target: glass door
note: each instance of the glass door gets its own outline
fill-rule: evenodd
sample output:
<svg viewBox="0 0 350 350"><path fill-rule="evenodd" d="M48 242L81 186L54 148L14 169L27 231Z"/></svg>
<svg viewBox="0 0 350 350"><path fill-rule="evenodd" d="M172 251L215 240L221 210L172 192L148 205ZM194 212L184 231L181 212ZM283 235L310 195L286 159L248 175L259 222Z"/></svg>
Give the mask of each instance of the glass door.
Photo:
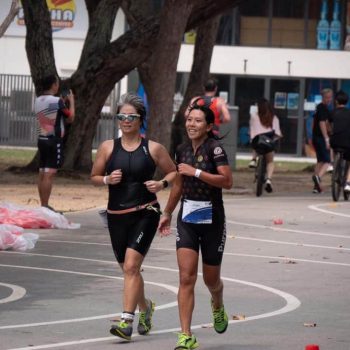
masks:
<svg viewBox="0 0 350 350"><path fill-rule="evenodd" d="M300 80L271 79L270 92L270 100L275 111L276 115L279 119L283 137L280 142L280 146L278 150L279 153L297 154L298 138L298 127L301 119L299 118L300 110Z"/></svg>

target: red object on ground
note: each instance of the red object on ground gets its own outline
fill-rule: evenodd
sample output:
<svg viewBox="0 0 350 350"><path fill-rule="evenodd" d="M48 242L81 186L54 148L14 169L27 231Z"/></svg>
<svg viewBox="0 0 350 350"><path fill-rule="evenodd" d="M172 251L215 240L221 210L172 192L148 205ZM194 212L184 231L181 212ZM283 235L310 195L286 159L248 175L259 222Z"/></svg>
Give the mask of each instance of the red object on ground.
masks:
<svg viewBox="0 0 350 350"><path fill-rule="evenodd" d="M275 225L282 225L283 224L283 220L281 219L274 219L273 222Z"/></svg>
<svg viewBox="0 0 350 350"><path fill-rule="evenodd" d="M306 345L305 350L319 350L319 346L315 344L308 344L310 345Z"/></svg>

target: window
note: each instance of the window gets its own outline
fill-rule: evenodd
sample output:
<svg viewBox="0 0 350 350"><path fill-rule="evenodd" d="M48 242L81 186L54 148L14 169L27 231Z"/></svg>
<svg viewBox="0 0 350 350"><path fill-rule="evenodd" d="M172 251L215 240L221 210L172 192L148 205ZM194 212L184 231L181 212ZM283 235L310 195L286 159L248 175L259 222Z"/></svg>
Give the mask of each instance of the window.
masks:
<svg viewBox="0 0 350 350"><path fill-rule="evenodd" d="M240 21L239 22L239 44L243 46L268 46L269 18L269 0L253 1L255 0L249 0L241 3L238 8Z"/></svg>

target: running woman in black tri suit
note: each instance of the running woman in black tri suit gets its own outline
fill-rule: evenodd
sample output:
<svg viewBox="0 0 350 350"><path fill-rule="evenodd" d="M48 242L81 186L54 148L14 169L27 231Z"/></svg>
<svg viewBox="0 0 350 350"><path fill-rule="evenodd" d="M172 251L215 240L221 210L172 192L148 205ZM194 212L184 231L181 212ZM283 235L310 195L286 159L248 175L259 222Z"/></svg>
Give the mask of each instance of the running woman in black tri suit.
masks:
<svg viewBox="0 0 350 350"><path fill-rule="evenodd" d="M112 334L130 341L135 310L138 304L140 311L138 330L139 334L144 335L150 331L152 325L151 320L155 304L150 300L145 298L143 279L140 272L141 265L157 230L160 216L160 208L157 200L156 193L166 187L175 178L176 168L165 148L160 144L140 137L140 129L146 113L142 99L138 96L131 94L127 94L122 97L117 109L117 116L122 133L121 138L105 141L99 147L93 167L91 176L92 182L96 185L109 185L109 197L107 211L108 226L114 253L118 262L123 269L124 279L123 313L120 322L112 326L110 330ZM166 176L160 181L155 181L153 178L157 165Z"/></svg>
<svg viewBox="0 0 350 350"><path fill-rule="evenodd" d="M190 142L179 146L176 155L178 166L178 173L159 224L160 233L167 236L170 232L171 215L181 198L181 205L177 220L177 235L176 240L177 258L180 274L180 285L178 295L178 299L181 329L175 349L195 349L198 345L197 341L191 330L191 322L194 305L194 290L197 277L199 256L199 248L202 252L203 276L212 298L211 302L215 331L219 333L225 332L228 324L228 318L223 305L223 283L220 277L220 271L226 236L225 216L222 195L222 188L228 189L232 187L232 175L225 151L212 132L214 120L214 115L211 109L199 99L192 104L190 111L186 120L186 129Z"/></svg>

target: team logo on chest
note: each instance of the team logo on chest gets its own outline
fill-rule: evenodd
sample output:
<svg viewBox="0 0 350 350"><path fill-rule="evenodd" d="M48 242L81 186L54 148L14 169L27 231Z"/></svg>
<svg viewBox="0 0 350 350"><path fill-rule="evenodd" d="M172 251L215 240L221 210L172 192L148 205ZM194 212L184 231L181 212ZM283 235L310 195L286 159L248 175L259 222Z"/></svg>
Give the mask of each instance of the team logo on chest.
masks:
<svg viewBox="0 0 350 350"><path fill-rule="evenodd" d="M216 147L214 150L214 154L217 155L221 154L222 152L222 148L220 147Z"/></svg>

